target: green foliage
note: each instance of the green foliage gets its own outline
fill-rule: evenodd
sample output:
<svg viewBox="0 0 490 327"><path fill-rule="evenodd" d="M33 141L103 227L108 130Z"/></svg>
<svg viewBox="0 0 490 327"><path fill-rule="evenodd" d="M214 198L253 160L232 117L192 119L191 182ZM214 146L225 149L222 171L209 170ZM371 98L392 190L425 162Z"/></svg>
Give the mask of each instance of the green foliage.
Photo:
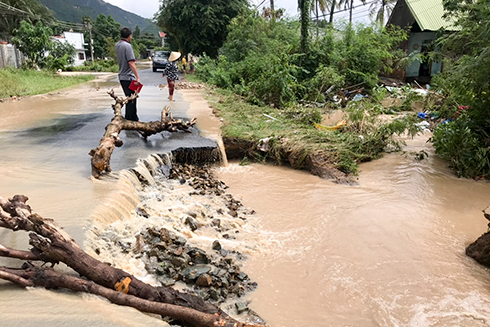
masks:
<svg viewBox="0 0 490 327"><path fill-rule="evenodd" d="M467 177L477 177L484 176L488 178L490 174L490 168L488 164L488 156L490 144L490 85L489 81L490 71L490 0L462 1L444 0L447 15L455 19L460 30L445 37L439 42L444 46L446 55L444 63L445 71L436 78L433 83L446 98L441 111L443 115L452 116L456 111L458 107L465 106L470 108L455 121L441 126L437 129L433 139L436 150L441 156L448 160L459 175ZM458 146L452 150L450 146Z"/></svg>
<svg viewBox="0 0 490 327"><path fill-rule="evenodd" d="M340 75L337 70L333 67L320 64L320 67L316 70L316 74L309 80L305 81L306 88L311 91L307 94L308 100L321 101L325 100L324 94L333 86L334 88L343 86L345 83L345 76Z"/></svg>
<svg viewBox="0 0 490 327"><path fill-rule="evenodd" d="M309 55L309 30L310 20L311 0L298 0L298 9L300 13L301 29L301 39L300 44L301 50L300 48L301 53Z"/></svg>
<svg viewBox="0 0 490 327"><path fill-rule="evenodd" d="M399 43L407 39L407 33L398 28L394 28L378 30L371 27L346 25L342 31L342 37L336 38L330 33L316 42L320 43L313 49L318 49L318 58L327 62L338 70L339 74L345 76L345 82L349 85L364 83L369 88L374 87L378 81L378 76L382 71L389 72L393 69L394 64L404 56L397 48Z"/></svg>
<svg viewBox="0 0 490 327"><path fill-rule="evenodd" d="M46 58L44 65L48 70L55 71L59 69L64 70L66 66L73 65L74 61L73 57L76 52L76 50L73 46L68 43L64 42L65 43L59 42L53 42L48 56Z"/></svg>
<svg viewBox="0 0 490 327"><path fill-rule="evenodd" d="M230 24L228 37L220 51L221 56L215 60L208 58L202 59L196 69L201 79L217 86L230 89L247 98L251 103L272 105L282 107L302 99L317 101L325 100L326 90L337 90L345 85L351 85L361 83L367 88L375 86L378 81L378 74L382 71L389 71L402 55L395 50L399 42L406 39L406 33L399 29L383 30L379 31L370 27L358 26L346 26L344 30L335 31L329 27L325 28L321 36L311 45L309 55L302 54L300 48L301 39L298 22L283 19L272 24L255 12L249 12L233 19Z"/></svg>
<svg viewBox="0 0 490 327"><path fill-rule="evenodd" d="M111 56L112 59L115 59L115 50L110 49L114 51L110 54L108 45L108 41L111 44L117 42L120 38L120 31L122 27L119 23L115 21L111 15L106 16L101 13L93 24L92 36L94 41L94 54L95 58L104 59Z"/></svg>
<svg viewBox="0 0 490 327"><path fill-rule="evenodd" d="M481 140L472 128L472 123L468 116L463 116L456 120L438 126L434 132L433 141L437 154L450 163L450 167L454 169L459 176L464 177L481 177L490 178L490 149L485 146L485 142Z"/></svg>
<svg viewBox="0 0 490 327"><path fill-rule="evenodd" d="M19 50L27 56L27 65L31 67L42 66L46 51L51 50L52 44L49 38L51 36L52 32L51 28L44 26L42 22L39 21L35 26L26 21L22 21L19 28L14 30L15 37L12 40Z"/></svg>
<svg viewBox="0 0 490 327"><path fill-rule="evenodd" d="M282 108L272 108L268 106L256 106L245 102L236 94L218 89L219 94L213 96L212 103L224 120L223 136L244 139L254 142L264 138L272 138L269 143L271 147L271 152L254 155L256 160L271 160L279 163L287 162L296 168L302 168L309 154L323 153L327 155L335 166L346 173L356 173L358 163L378 158L380 154L388 149L396 150L403 144L393 136L407 133L413 136L421 130L414 124L418 121L414 115L407 116L389 121L380 121L374 108L369 102L352 102L347 109L346 126L337 130L319 129L315 128L313 123L320 123L322 118L320 108L308 108L298 105Z"/></svg>
<svg viewBox="0 0 490 327"><path fill-rule="evenodd" d="M159 12L155 16L160 27L166 32L172 35L177 40L180 50L185 54L192 52L195 55L201 55L205 53L214 58L218 57L218 50L222 45L228 33L227 27L231 20L247 7L247 0L236 0L232 1L224 0L193 1L185 0L162 0Z"/></svg>

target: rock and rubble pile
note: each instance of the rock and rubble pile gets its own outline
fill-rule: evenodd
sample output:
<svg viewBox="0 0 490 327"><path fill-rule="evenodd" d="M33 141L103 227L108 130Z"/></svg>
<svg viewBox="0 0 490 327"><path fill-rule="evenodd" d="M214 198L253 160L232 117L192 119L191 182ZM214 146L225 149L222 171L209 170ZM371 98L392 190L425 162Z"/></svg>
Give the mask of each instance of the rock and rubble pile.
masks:
<svg viewBox="0 0 490 327"><path fill-rule="evenodd" d="M98 242L91 245L97 255L107 262L117 265L124 261L138 267L136 273L141 273L164 286L177 288L201 296L204 300L220 305L226 312L245 313L254 320L259 319L253 311L248 308L248 301L242 298L248 292L254 290L257 286L242 269L247 252L255 248L247 236L241 237L242 233L251 233L244 230L245 223L255 212L244 207L242 203L226 192L227 186L212 174L210 168L185 164L172 164L172 166L161 166L153 177L155 182L148 183L141 172L135 175L141 182L140 201L131 218L115 222L96 231Z"/></svg>
<svg viewBox="0 0 490 327"><path fill-rule="evenodd" d="M205 88L205 84L201 83L190 82L185 80L179 81L181 82L176 83L175 88L178 89L203 89Z"/></svg>
<svg viewBox="0 0 490 327"><path fill-rule="evenodd" d="M164 228L159 229L151 228L137 235L137 239L146 244L145 249L147 271L157 276L158 280L165 286L173 286L178 280L187 284L189 291L198 295L205 299L215 303L222 303L231 298L241 297L248 291L255 289L257 284L251 281L247 274L241 271L238 262L244 259L238 251L225 251L217 240L213 244L214 253L210 254L199 248L187 244L187 240Z"/></svg>

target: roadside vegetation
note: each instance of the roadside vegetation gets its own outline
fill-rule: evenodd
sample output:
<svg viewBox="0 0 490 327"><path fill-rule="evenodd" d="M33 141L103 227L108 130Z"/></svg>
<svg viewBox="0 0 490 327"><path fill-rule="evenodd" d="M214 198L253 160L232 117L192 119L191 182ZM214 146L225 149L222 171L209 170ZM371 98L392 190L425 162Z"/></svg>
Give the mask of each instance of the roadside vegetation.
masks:
<svg viewBox="0 0 490 327"><path fill-rule="evenodd" d="M444 4L448 15L457 19L457 25L461 28L459 32L450 35L440 40L443 47L446 69L434 82L440 92L446 96L444 103L438 110L448 122L438 126L435 131L433 141L436 151L442 158L446 159L459 176L481 179L490 179L490 85L489 81L490 71L490 31L488 22L490 21L490 0L467 1L445 0Z"/></svg>
<svg viewBox="0 0 490 327"><path fill-rule="evenodd" d="M287 153L291 143L305 151L298 157L304 158L306 152L325 152L337 168L346 173L355 173L359 162L376 158L384 151L399 148L394 137L404 129L412 135L416 130L416 123L423 121L415 115L421 110L434 131L432 142L438 155L447 160L458 176L480 179L490 179L490 111L489 96L490 28L481 22L490 20L489 0L467 1L444 0L446 16L456 18L460 31L448 34L437 40L439 51L428 56L443 58L445 71L433 79L430 92L416 112L412 110L412 104L421 100L421 96L407 89L401 89L403 101L390 108L381 105L383 98L395 96L380 85L379 76L397 69L403 69L408 62L421 58L407 58L397 47L407 37L404 31L392 27L344 25L310 26L308 15L300 15L300 21L276 18L269 14L244 10L230 22L226 40L216 56L203 56L196 68L197 76L205 82L233 93L242 102L240 106L252 105L255 109L236 109L221 93L217 106L226 123L224 130L224 136L245 138L258 144L262 138L287 139L287 146L280 142L272 142L272 151L266 154L256 151L254 155L282 162L287 161L276 153ZM320 117L336 109L345 110L345 124L339 128L319 131ZM350 86L357 86L367 97L358 102L337 100L353 90ZM282 123L265 119L264 113L280 119ZM392 114L388 124L379 121L387 122L383 114ZM285 122L284 118L291 116L298 120ZM294 166L301 166L301 161L289 161ZM372 122L372 128L365 127L368 120ZM307 0L303 11L309 9ZM405 115L396 117L401 110ZM273 151L282 147L287 150Z"/></svg>
<svg viewBox="0 0 490 327"><path fill-rule="evenodd" d="M23 96L41 94L78 84L94 79L94 76L87 75L79 76L61 76L48 71L25 70L19 69L6 68L0 70L0 84L3 86L0 89L0 99L16 96Z"/></svg>
<svg viewBox="0 0 490 327"><path fill-rule="evenodd" d="M216 58L203 55L196 68L196 76L207 83L218 87L211 100L219 115L224 119L223 136L231 140L246 140L248 148L244 153L249 160L270 161L289 164L293 167L311 169L311 159L318 156L333 169L337 169L347 175L356 175L358 163L378 158L383 152L399 150L403 143L398 135L408 133L414 135L420 131L415 114L406 112L411 110L411 102L419 99L408 90L397 96L403 98L396 106L384 106L380 103L390 93L383 87L378 86L380 72L388 72L406 59L396 46L408 36L400 29L380 29L368 26L347 24L335 30L329 26L319 29L318 37L312 38L308 53L302 53L300 22L284 19L273 22L253 11L247 11L232 20L228 36ZM324 123L323 119L339 109L344 112L343 117L334 122ZM356 100L348 94L349 90L358 93Z"/></svg>
<svg viewBox="0 0 490 327"><path fill-rule="evenodd" d="M414 124L416 120L414 115L400 115L387 120L382 120L379 111L380 106L369 101L352 102L344 109L345 115L339 123L328 126L321 125L323 114L332 111L326 108L308 107L298 104L280 108L271 106L255 105L228 90L216 89L210 93L209 100L213 107L224 121L222 132L225 142L232 143L237 140L244 140L248 142L241 152L245 156L244 163L248 160L261 161L271 161L281 164L286 163L295 168L302 169L310 165L312 157L319 157L328 164L324 169L337 169L346 174L357 174L357 164L363 162L378 158L382 152L399 150L404 142L394 136L408 133L413 136L421 130Z"/></svg>

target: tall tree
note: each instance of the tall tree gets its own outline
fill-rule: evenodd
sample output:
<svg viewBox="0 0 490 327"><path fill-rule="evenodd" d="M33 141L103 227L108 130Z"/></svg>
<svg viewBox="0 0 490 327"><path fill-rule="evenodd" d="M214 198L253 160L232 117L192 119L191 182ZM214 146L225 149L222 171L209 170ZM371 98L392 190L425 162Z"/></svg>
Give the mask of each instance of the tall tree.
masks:
<svg viewBox="0 0 490 327"><path fill-rule="evenodd" d="M311 2L311 9L314 14L315 14L316 18L317 31L317 35L318 37L319 23L319 16L320 10L324 15L327 11L327 4L328 0L315 0Z"/></svg>
<svg viewBox="0 0 490 327"><path fill-rule="evenodd" d="M397 1L398 0L376 0L370 4L370 14L380 26L384 26L386 17L389 17Z"/></svg>
<svg viewBox="0 0 490 327"><path fill-rule="evenodd" d="M349 10L349 22L351 25L353 18L353 9L355 8L354 4L354 0L344 0L343 2L345 11L346 10ZM366 0L361 0L362 4L365 5L366 5Z"/></svg>
<svg viewBox="0 0 490 327"><path fill-rule="evenodd" d="M333 23L333 17L335 10L335 8L337 4L337 0L329 0L331 1L330 5L330 9L329 24L332 25Z"/></svg>
<svg viewBox="0 0 490 327"><path fill-rule="evenodd" d="M212 57L217 57L219 49L225 40L228 33L228 26L232 19L248 6L247 0L209 0L205 1L199 0L162 0L159 11L156 15L157 22L160 28L175 38L184 54L191 53L198 55L205 53Z"/></svg>
<svg viewBox="0 0 490 327"><path fill-rule="evenodd" d="M52 30L48 26L44 26L42 22L39 21L36 25L32 25L29 21L22 21L19 28L14 30L13 32L15 36L12 41L24 55L28 58L27 63L33 67L41 65L44 59L46 51L50 50L52 42L49 39L52 34Z"/></svg>
<svg viewBox="0 0 490 327"><path fill-rule="evenodd" d="M103 58L109 56L109 49L113 42L111 41L116 41L120 39L120 30L122 26L118 22L117 23L111 15L106 16L101 13L93 24L92 34L93 32L94 48L94 53L95 57L99 58Z"/></svg>
<svg viewBox="0 0 490 327"><path fill-rule="evenodd" d="M309 51L309 32L310 18L311 0L298 0L298 10L300 11L301 31L301 40L300 42L301 52L307 54Z"/></svg>

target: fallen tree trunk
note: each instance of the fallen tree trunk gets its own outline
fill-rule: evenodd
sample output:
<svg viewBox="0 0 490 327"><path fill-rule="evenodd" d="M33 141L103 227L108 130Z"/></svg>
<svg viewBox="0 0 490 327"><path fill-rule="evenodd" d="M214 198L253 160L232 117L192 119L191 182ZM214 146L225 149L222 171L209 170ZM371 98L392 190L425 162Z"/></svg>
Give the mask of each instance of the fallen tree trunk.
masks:
<svg viewBox="0 0 490 327"><path fill-rule="evenodd" d="M196 122L195 118L190 121L175 120L170 112L170 107L165 106L161 114L161 121L143 122L126 120L122 115L122 107L129 101L133 100L138 97L138 93L135 93L129 97L124 98L118 97L114 94L114 89L107 93L117 102L113 105L114 117L106 127L106 131L97 148L90 150L89 155L93 157L91 158L92 176L98 179L103 172L111 172L110 159L115 147L119 147L123 145L122 141L119 137L121 130L136 130L145 138L149 136L163 131L176 132L180 130L190 132L189 128L193 126Z"/></svg>
<svg viewBox="0 0 490 327"><path fill-rule="evenodd" d="M47 288L61 287L101 295L118 304L129 305L146 312L160 313L196 326L225 326L229 324L239 326L246 326L228 316L217 307L194 295L180 292L168 287L155 287L145 283L128 273L122 270L101 262L84 252L74 240L51 219L43 218L32 212L30 206L26 204L28 197L21 195L17 195L7 201L0 196L0 227L7 228L15 231L22 230L30 232L29 237L29 242L33 247L30 252L13 250L0 245L0 256L30 260L35 259L53 263L63 262L81 275L95 284L84 284L82 279L74 279L68 276L63 279L54 271L45 269L37 269L31 265L28 269L17 270L5 268L0 268L0 278L8 280L23 286L43 286ZM120 295L114 296L112 289L118 288L122 281L128 281L124 290L128 297ZM171 304L178 307L177 311L171 311L168 306L160 306L156 304ZM202 320L203 324L197 324L195 319ZM207 324L212 320L214 325ZM53 280L53 285L48 281Z"/></svg>
<svg viewBox="0 0 490 327"><path fill-rule="evenodd" d="M83 292L101 296L116 304L135 308L143 312L157 314L168 317L171 317L192 326L214 327L218 326L231 327L246 327L251 325L225 319L217 314L213 314L203 313L196 310L176 305L156 302L143 299L101 286L91 281L71 276L61 274L50 268L32 266L22 269L13 269L0 267L0 278L6 279L24 287L32 286L43 287L47 289L55 289L62 288L69 289L76 292Z"/></svg>

